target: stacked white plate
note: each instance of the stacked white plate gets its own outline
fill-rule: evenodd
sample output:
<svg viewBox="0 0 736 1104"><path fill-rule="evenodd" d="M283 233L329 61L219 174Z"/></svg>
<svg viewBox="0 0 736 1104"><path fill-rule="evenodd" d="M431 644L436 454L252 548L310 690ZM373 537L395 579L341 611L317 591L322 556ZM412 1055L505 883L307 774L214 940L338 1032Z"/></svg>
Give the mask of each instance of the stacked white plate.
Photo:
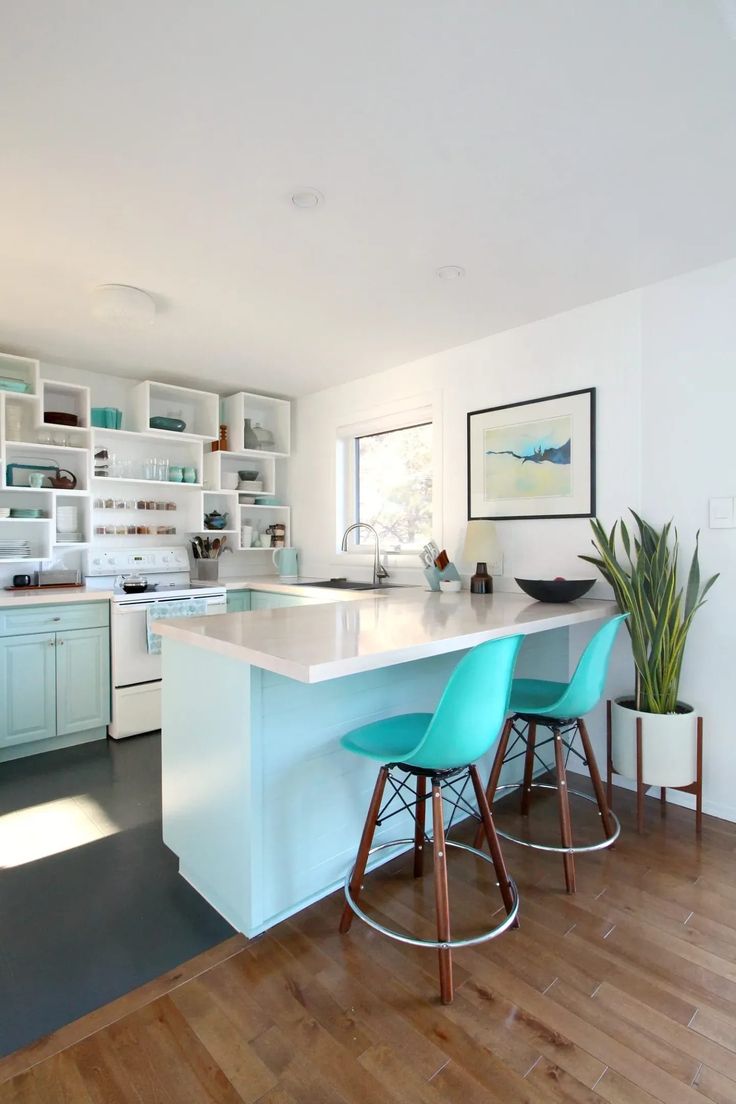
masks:
<svg viewBox="0 0 736 1104"><path fill-rule="evenodd" d="M70 505L72 506L57 506L56 514L57 522L57 532L60 534L73 533L78 533L78 506Z"/></svg>
<svg viewBox="0 0 736 1104"><path fill-rule="evenodd" d="M0 539L0 559L6 559L31 558L31 546L28 540L17 539L13 540L7 539Z"/></svg>

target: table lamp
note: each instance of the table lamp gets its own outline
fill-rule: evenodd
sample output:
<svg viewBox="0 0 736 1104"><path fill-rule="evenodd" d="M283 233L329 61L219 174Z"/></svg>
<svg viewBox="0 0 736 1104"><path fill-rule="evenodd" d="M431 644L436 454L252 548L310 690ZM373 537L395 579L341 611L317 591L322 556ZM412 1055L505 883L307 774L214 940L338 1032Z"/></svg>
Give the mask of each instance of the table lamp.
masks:
<svg viewBox="0 0 736 1104"><path fill-rule="evenodd" d="M471 593L480 594L490 594L494 591L492 578L487 569L487 563L497 560L498 548L495 523L489 520L470 520L467 525L463 554L463 561L468 564L476 563L475 574L471 577L470 586Z"/></svg>

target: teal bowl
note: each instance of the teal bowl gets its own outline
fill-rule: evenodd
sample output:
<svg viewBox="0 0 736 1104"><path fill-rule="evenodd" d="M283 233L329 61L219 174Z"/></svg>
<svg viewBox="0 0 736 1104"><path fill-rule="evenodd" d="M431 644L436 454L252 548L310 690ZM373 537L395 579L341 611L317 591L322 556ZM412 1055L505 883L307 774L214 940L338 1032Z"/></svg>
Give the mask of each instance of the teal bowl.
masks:
<svg viewBox="0 0 736 1104"><path fill-rule="evenodd" d="M186 422L180 419L162 416L152 416L149 421L150 428L174 432L183 432L186 427Z"/></svg>

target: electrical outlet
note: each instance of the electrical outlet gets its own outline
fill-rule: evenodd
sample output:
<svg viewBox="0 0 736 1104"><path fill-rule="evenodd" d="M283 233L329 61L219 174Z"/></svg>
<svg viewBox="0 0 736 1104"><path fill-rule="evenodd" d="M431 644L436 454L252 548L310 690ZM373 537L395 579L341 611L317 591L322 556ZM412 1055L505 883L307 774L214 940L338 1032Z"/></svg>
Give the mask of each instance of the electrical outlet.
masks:
<svg viewBox="0 0 736 1104"><path fill-rule="evenodd" d="M499 577L503 575L503 555L501 554L493 561L486 565L490 575Z"/></svg>

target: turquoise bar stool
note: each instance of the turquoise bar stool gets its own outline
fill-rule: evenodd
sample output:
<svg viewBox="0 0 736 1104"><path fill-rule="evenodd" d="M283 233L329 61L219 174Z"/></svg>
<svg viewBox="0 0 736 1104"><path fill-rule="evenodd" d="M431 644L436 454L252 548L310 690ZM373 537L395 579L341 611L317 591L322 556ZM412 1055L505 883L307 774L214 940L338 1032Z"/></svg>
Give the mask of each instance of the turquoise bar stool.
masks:
<svg viewBox="0 0 736 1104"><path fill-rule="evenodd" d="M474 762L494 746L508 709L513 670L523 637L516 636L480 643L461 660L448 681L435 713L413 713L383 719L348 732L340 741L345 749L381 763L355 862L345 881L345 904L340 923L340 933L348 933L354 914L382 934L408 944L438 949L441 1000L447 1004L453 1000L452 948L479 943L497 936L517 923L519 900L515 884L508 876L492 815ZM437 940L424 940L386 928L362 910L359 903L367 864L372 854L406 844L414 847L414 877L423 875L424 844L431 841L424 831L428 780L431 784L431 795ZM472 853L493 864L506 915L501 923L479 935L453 942L451 934L446 852L450 846ZM476 847L447 839L443 819L443 801L453 808L447 832L457 811L478 818L478 813L463 795L470 780L478 804L481 834L489 845L490 857ZM391 817L407 811L414 817L414 839L400 839L372 846L376 827ZM382 805L387 782L392 792Z"/></svg>
<svg viewBox="0 0 736 1104"><path fill-rule="evenodd" d="M602 697L612 649L619 627L629 614L615 617L602 626L586 647L569 684L533 679L513 680L509 707L511 715L504 725L486 790L487 803L491 806L498 791L517 788L519 784L498 786L504 764L524 756L524 773L521 785L521 814L529 815L532 789L556 790L558 794L561 846L547 845L520 838L499 830L498 834L509 841L538 850L562 854L567 893L574 893L576 889L574 854L609 848L620 834L620 823L608 805L600 774L583 716L594 708ZM598 844L574 846L569 801L569 793L597 804L605 838ZM566 766L572 753L588 767L595 797L567 788ZM549 742L554 746L556 781L555 785L533 782L535 761L547 772L549 768L538 753ZM539 726L549 730L550 735L540 743L536 740ZM479 829L474 842L476 847L482 847L483 834ZM584 754L574 747L575 738L579 734Z"/></svg>

